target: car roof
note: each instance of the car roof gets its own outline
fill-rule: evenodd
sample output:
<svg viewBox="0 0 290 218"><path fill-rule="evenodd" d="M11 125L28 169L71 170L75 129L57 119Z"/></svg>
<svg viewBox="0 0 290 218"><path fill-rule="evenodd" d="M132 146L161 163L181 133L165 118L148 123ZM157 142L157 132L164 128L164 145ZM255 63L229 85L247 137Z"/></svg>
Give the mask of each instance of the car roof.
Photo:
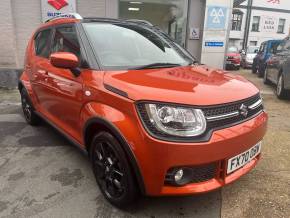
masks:
<svg viewBox="0 0 290 218"><path fill-rule="evenodd" d="M133 24L144 25L153 27L153 26L149 21L136 19L117 19L113 18L95 17L85 17L81 19L72 18L68 17L57 17L55 18L54 18L45 22L45 23L40 26L40 28L50 27L51 26L63 24L76 23L81 23L79 22L86 23L122 23Z"/></svg>

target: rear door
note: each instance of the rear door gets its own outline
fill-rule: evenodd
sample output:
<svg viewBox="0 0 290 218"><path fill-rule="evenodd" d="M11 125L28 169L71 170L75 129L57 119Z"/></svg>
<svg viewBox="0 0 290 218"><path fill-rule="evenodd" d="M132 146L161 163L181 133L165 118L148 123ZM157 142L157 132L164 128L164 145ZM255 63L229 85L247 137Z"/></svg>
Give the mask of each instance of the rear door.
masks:
<svg viewBox="0 0 290 218"><path fill-rule="evenodd" d="M48 29L43 29L37 32L35 35L33 43L33 47L34 47L29 68L31 69L31 82L32 88L35 94L36 98L37 105L34 106L38 107L40 112L44 112L46 107L47 101L47 93L46 93L48 77L48 72L47 70L50 65L49 58L48 60L50 49L51 40L52 34L52 29L50 28L46 28Z"/></svg>

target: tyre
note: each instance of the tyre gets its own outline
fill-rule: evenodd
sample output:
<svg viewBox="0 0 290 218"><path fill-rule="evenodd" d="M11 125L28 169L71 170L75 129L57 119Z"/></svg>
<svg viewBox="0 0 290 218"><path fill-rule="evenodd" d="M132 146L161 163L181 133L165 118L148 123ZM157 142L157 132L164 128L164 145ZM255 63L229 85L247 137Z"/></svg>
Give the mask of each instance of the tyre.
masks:
<svg viewBox="0 0 290 218"><path fill-rule="evenodd" d="M278 78L276 90L276 94L279 99L284 99L288 97L289 95L289 91L284 88L284 78L283 73L281 73Z"/></svg>
<svg viewBox="0 0 290 218"><path fill-rule="evenodd" d="M35 112L29 97L27 91L26 92L25 88L22 88L21 92L20 90L21 98L22 109L26 122L29 124L33 126L36 125L38 125L40 122L41 121L39 117Z"/></svg>
<svg viewBox="0 0 290 218"><path fill-rule="evenodd" d="M265 66L261 64L258 68L258 76L259 78L263 78L264 76L266 67Z"/></svg>
<svg viewBox="0 0 290 218"><path fill-rule="evenodd" d="M134 175L124 152L120 144L113 135L107 132L101 132L93 137L90 152L90 156L91 158L93 171L98 185L102 193L107 200L113 205L120 208L125 208L132 204L137 197L138 191Z"/></svg>
<svg viewBox="0 0 290 218"><path fill-rule="evenodd" d="M235 67L235 70L240 70L240 66L236 66L238 67Z"/></svg>
<svg viewBox="0 0 290 218"><path fill-rule="evenodd" d="M263 78L263 83L267 85L271 83L270 82L267 77L267 71L268 71L266 66Z"/></svg>
<svg viewBox="0 0 290 218"><path fill-rule="evenodd" d="M258 68L256 63L254 62L252 66L252 73L255 74L257 73Z"/></svg>

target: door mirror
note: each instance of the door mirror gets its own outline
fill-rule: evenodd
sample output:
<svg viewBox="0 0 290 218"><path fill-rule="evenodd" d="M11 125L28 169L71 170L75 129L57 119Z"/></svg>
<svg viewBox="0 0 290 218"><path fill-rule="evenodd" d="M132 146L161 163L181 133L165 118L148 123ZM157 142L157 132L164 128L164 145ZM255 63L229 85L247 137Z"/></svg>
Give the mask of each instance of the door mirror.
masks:
<svg viewBox="0 0 290 218"><path fill-rule="evenodd" d="M57 53L52 53L50 56L50 63L54 66L59 68L63 68L72 70L78 67L79 65L79 61L77 56L72 53L66 52L55 52Z"/></svg>

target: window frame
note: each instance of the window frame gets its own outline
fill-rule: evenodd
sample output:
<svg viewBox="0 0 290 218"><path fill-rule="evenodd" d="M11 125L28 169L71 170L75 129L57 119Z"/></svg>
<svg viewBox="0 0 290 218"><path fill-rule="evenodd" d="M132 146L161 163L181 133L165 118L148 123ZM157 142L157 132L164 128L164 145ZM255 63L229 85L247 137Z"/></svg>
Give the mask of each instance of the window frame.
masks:
<svg viewBox="0 0 290 218"><path fill-rule="evenodd" d="M72 27L75 31L80 48L80 52L79 67L81 68L90 69L91 64L90 64L86 50L84 47L83 41L81 37L80 36L80 30L79 32L77 23L66 23L62 24L59 24L53 25L52 30L53 30L50 45L50 51L49 55L53 54L52 53L52 47L55 37L57 27L58 28Z"/></svg>
<svg viewBox="0 0 290 218"><path fill-rule="evenodd" d="M282 34L284 34L286 23L286 19L282 18L279 18L278 25L277 33ZM282 31L279 31L279 27L281 26L280 23L280 21L284 21L282 28L283 26Z"/></svg>
<svg viewBox="0 0 290 218"><path fill-rule="evenodd" d="M232 23L231 30L234 31L241 31L242 28L243 18L244 15L243 12L239 11L234 11L232 14ZM232 28L234 27L234 23L236 28ZM236 15L236 19L234 18Z"/></svg>
<svg viewBox="0 0 290 218"><path fill-rule="evenodd" d="M260 30L260 28L261 16L253 16L252 19L252 24L251 31L254 32L259 32ZM254 23L254 18L258 18L258 23ZM254 25L257 25L257 28L254 28Z"/></svg>
<svg viewBox="0 0 290 218"><path fill-rule="evenodd" d="M34 54L35 56L40 58L49 59L49 57L51 53L51 45L54 32L53 33L53 28L51 27L46 27L42 28L36 31L35 35L34 33L33 42L33 46ZM50 34L49 38L51 38L47 41L49 41L48 50L48 56L46 57L42 56L37 54L36 45L36 39L39 34L44 31L47 31L45 30L50 30Z"/></svg>

